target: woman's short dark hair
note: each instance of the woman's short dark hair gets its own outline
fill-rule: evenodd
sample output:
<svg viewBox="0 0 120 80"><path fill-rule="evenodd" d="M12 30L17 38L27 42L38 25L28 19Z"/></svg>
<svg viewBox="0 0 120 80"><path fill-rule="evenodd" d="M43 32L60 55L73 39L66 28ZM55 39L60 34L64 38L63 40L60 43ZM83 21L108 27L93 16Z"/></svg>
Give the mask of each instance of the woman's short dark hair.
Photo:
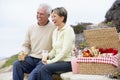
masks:
<svg viewBox="0 0 120 80"><path fill-rule="evenodd" d="M54 9L53 8L52 12L56 12L61 18L63 15L64 19L63 22L66 23L67 19L67 10L63 7L58 7Z"/></svg>

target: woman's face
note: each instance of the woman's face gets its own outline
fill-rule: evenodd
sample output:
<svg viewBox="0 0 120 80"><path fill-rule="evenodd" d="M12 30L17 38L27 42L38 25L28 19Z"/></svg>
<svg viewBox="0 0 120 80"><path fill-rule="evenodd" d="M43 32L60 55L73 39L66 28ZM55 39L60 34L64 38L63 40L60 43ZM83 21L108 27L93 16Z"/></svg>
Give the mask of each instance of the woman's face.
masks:
<svg viewBox="0 0 120 80"><path fill-rule="evenodd" d="M61 17L55 12L53 11L51 15L52 22L57 26L61 25L63 22L64 17L63 16Z"/></svg>

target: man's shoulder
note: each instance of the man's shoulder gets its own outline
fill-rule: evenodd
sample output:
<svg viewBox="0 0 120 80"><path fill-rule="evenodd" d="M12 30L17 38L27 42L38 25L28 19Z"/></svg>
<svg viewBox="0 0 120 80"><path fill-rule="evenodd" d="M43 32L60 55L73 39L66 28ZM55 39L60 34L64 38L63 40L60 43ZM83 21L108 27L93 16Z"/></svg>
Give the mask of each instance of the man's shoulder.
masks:
<svg viewBox="0 0 120 80"><path fill-rule="evenodd" d="M32 28L38 26L38 24L36 23L34 23L30 25L29 24L28 28Z"/></svg>
<svg viewBox="0 0 120 80"><path fill-rule="evenodd" d="M49 21L48 26L51 26L49 27L55 29L56 27L51 21L50 23Z"/></svg>
<svg viewBox="0 0 120 80"><path fill-rule="evenodd" d="M29 25L27 28L28 31L34 30L32 29L34 28L38 25L34 23L34 24Z"/></svg>

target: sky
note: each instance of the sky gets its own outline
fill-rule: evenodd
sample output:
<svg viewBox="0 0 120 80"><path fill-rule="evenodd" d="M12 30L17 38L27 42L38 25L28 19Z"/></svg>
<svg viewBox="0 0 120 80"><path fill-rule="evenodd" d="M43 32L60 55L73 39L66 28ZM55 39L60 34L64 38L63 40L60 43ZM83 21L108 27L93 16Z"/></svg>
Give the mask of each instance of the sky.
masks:
<svg viewBox="0 0 120 80"><path fill-rule="evenodd" d="M68 15L67 24L72 25L74 25L80 22L90 22L96 24L100 23L100 22L104 21L105 18L104 17L109 8L110 8L115 0L0 0L0 58L3 57L8 57L18 53L21 49L21 46L24 40L25 34L26 31L28 27L32 24L37 22L36 17L36 12L38 7L40 3L46 3L50 5L51 5L52 8L59 7L64 7L67 9L68 13Z"/></svg>

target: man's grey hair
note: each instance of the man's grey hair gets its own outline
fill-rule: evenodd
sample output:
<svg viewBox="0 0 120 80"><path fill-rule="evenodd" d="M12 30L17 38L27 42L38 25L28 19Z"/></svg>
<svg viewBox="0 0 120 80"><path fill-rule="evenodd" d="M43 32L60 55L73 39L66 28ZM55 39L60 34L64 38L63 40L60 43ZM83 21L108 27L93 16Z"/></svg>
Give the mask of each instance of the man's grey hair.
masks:
<svg viewBox="0 0 120 80"><path fill-rule="evenodd" d="M52 10L51 6L45 3L43 3L39 5L38 9L45 8L48 15L49 14L50 14Z"/></svg>

